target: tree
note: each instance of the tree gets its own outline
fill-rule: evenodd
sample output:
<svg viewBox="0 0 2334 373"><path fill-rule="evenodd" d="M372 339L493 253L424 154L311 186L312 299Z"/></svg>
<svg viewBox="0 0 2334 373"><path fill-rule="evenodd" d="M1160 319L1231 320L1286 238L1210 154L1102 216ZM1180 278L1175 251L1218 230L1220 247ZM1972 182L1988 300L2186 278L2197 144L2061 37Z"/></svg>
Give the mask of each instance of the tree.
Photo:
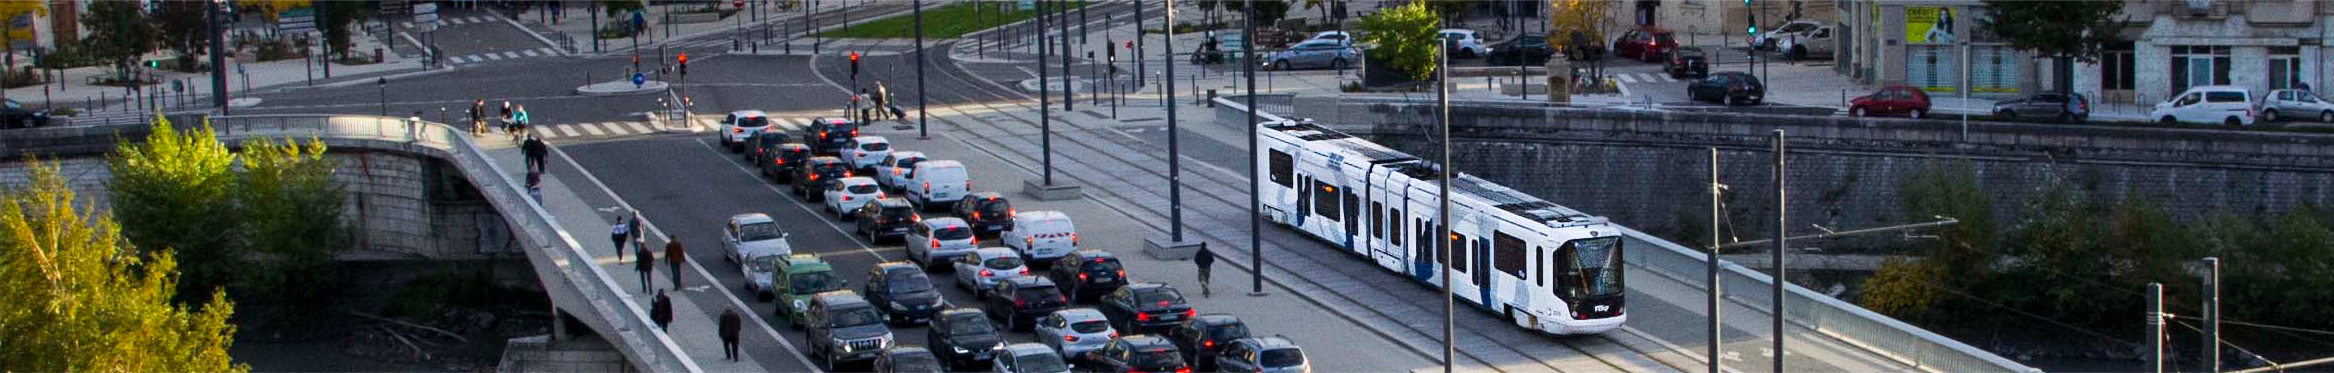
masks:
<svg viewBox="0 0 2334 373"><path fill-rule="evenodd" d="M2034 53L2037 57L2054 59L2055 88L2071 91L2074 62L2096 63L2105 45L2113 42L2121 27L2117 16L2125 3L2110 1L2061 1L1983 0L1987 17L1979 22L1979 29L1999 37L2013 48Z"/></svg>
<svg viewBox="0 0 2334 373"><path fill-rule="evenodd" d="M1614 2L1599 0L1550 0L1548 36L1550 45L1559 45L1563 48L1590 47L1601 45L1601 41L1606 40L1601 29L1609 20ZM1602 75L1601 64L1601 60L1590 62L1590 76Z"/></svg>
<svg viewBox="0 0 2334 373"><path fill-rule="evenodd" d="M334 179L337 164L323 157L328 148L320 141L312 138L304 143L255 139L245 141L239 157L243 166L235 189L239 216L244 216L244 240L250 254L246 267L254 268L235 282L247 301L260 297L272 298L270 304L301 305L320 300L333 289L333 277L333 255L353 242L353 229L342 220L346 192Z"/></svg>
<svg viewBox="0 0 2334 373"><path fill-rule="evenodd" d="M1858 300L1858 304L1871 310L1896 317L1915 320L1924 319L1936 313L1931 308L1939 303L1942 293L1929 288L1929 284L1947 276L1933 264L1934 260L1912 260L1901 258L1888 258L1866 279Z"/></svg>
<svg viewBox="0 0 2334 373"><path fill-rule="evenodd" d="M198 308L173 303L177 264L171 251L153 247L143 253L121 242L117 225L102 212L76 207L74 191L66 187L56 165L38 160L30 162L31 183L0 192L0 256L0 299L10 299L10 306L0 308L0 350L0 371L156 371L247 372L250 367L232 362L227 352L236 328L226 322L234 309L222 292L209 291L209 301Z"/></svg>
<svg viewBox="0 0 2334 373"><path fill-rule="evenodd" d="M1289 3L1283 0L1253 0L1253 13L1257 27L1273 27L1279 20L1284 19L1291 7Z"/></svg>
<svg viewBox="0 0 2334 373"><path fill-rule="evenodd" d="M1414 80L1427 80L1436 70L1437 48L1440 42L1438 31L1441 19L1422 1L1414 1L1400 6L1383 9L1379 12L1361 19L1359 26L1364 32L1364 42L1376 45L1368 51L1368 59L1407 75Z"/></svg>
<svg viewBox="0 0 2334 373"><path fill-rule="evenodd" d="M139 2L121 1L99 1L89 3L87 12L82 15L81 22L90 33L83 38L83 45L91 56L113 63L120 77L126 81L130 81L129 68L135 60L152 49L155 42L155 29L142 14Z"/></svg>
<svg viewBox="0 0 2334 373"><path fill-rule="evenodd" d="M622 16L632 11L645 9L645 5L639 0L599 0L600 6L606 15L613 17Z"/></svg>
<svg viewBox="0 0 2334 373"><path fill-rule="evenodd" d="M1992 252L1997 243L1997 227L1993 215L1994 204L1988 192L1976 184L1974 170L1965 162L1931 167L1916 174L1897 187L1907 221L1928 221L1943 217L1957 219L1960 223L1934 229L1938 239L1930 241L1930 247L1924 252L1940 272L1956 274L1948 278L1932 279L1956 286L1968 283L1957 279L1968 279L1967 275L1984 273L1988 265L2000 256Z"/></svg>
<svg viewBox="0 0 2334 373"><path fill-rule="evenodd" d="M160 45L175 50L178 55L176 59L179 70L194 70L195 57L208 47L209 37L208 10L205 6L212 6L206 1L163 1L157 3L151 18L157 32L156 36Z"/></svg>
<svg viewBox="0 0 2334 373"><path fill-rule="evenodd" d="M278 13L288 10L311 7L311 0L236 0L235 5L236 9L253 12L258 12L265 21L272 24L279 22Z"/></svg>
<svg viewBox="0 0 2334 373"><path fill-rule="evenodd" d="M236 179L232 169L235 157L207 126L197 127L181 133L166 120L158 118L142 145L123 140L109 159L112 178L109 182L111 205L130 243L147 250L171 249L187 255L181 283L193 291L182 294L181 301L191 301L215 288L228 286L244 269L239 262L250 254L237 243L243 217L238 215L234 204Z"/></svg>
<svg viewBox="0 0 2334 373"><path fill-rule="evenodd" d="M316 27L324 33L328 53L337 53L337 58L346 58L351 44L348 26L362 17L367 8L367 2L349 1L325 1L316 4Z"/></svg>

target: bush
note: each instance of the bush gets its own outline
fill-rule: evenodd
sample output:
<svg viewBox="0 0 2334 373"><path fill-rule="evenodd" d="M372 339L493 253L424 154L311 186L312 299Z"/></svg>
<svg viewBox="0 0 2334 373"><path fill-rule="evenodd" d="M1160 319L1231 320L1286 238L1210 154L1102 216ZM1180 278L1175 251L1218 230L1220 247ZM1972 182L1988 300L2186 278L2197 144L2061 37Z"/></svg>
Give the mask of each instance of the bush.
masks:
<svg viewBox="0 0 2334 373"><path fill-rule="evenodd" d="M41 72L34 68L28 66L20 69L7 69L0 72L0 82L4 82L5 88L15 88L42 84L47 82L46 77Z"/></svg>
<svg viewBox="0 0 2334 373"><path fill-rule="evenodd" d="M304 49L298 48L288 41L277 40L255 43L254 57L259 62L284 60L304 57Z"/></svg>
<svg viewBox="0 0 2334 373"><path fill-rule="evenodd" d="M87 54L84 48L74 44L62 44L55 49L42 55L40 59L35 62L35 66L43 68L58 69L92 66L102 63Z"/></svg>
<svg viewBox="0 0 2334 373"><path fill-rule="evenodd" d="M1360 27L1363 31L1363 42L1376 45L1367 53L1374 65L1388 67L1415 81L1426 81L1436 70L1437 46L1440 42L1437 33L1441 19L1422 2L1413 2L1408 4L1387 9L1361 19Z"/></svg>

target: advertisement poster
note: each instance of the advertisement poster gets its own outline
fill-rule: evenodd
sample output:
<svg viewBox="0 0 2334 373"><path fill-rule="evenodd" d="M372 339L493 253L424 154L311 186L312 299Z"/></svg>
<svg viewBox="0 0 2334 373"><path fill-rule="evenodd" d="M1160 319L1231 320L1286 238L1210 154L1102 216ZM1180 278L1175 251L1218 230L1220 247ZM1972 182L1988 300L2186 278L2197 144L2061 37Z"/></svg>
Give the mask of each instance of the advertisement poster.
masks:
<svg viewBox="0 0 2334 373"><path fill-rule="evenodd" d="M1954 28L1956 19L1951 8L1947 7L1917 7L1907 6L1905 12L1904 20L1905 39L1908 44L1951 44L1955 42Z"/></svg>

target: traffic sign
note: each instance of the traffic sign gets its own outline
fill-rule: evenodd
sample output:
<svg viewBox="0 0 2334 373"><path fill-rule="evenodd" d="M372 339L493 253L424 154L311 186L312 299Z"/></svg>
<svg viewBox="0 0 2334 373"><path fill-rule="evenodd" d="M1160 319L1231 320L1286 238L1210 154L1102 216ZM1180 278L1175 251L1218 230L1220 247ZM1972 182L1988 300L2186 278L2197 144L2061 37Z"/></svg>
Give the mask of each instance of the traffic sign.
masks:
<svg viewBox="0 0 2334 373"><path fill-rule="evenodd" d="M278 12L278 21L277 25L279 32L288 33L302 33L315 31L315 11L311 8L302 8Z"/></svg>
<svg viewBox="0 0 2334 373"><path fill-rule="evenodd" d="M743 9L745 6L745 0L733 0L733 6L737 8Z"/></svg>
<svg viewBox="0 0 2334 373"><path fill-rule="evenodd" d="M643 85L645 82L645 75L639 72L635 72L631 78L631 82L636 85L636 89Z"/></svg>
<svg viewBox="0 0 2334 373"><path fill-rule="evenodd" d="M439 18L437 12L437 4L433 3L418 3L413 5L414 21L417 24L422 24L435 23Z"/></svg>

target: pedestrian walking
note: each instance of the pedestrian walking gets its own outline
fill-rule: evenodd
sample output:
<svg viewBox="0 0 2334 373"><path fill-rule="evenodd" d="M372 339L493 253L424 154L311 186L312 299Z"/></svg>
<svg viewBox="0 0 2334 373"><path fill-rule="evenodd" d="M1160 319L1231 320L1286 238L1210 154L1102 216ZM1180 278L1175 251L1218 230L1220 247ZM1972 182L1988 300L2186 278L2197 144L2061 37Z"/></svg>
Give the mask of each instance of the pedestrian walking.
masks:
<svg viewBox="0 0 2334 373"><path fill-rule="evenodd" d="M884 116L891 103L887 87L879 80L875 82L875 88L871 99L874 105L877 110L875 115L880 119Z"/></svg>
<svg viewBox="0 0 2334 373"><path fill-rule="evenodd" d="M669 238L665 250L664 259L669 263L671 281L674 288L680 288L682 283L681 273L680 269L685 260L685 256L683 248L677 238Z"/></svg>
<svg viewBox="0 0 2334 373"><path fill-rule="evenodd" d="M864 124L872 121L870 115L871 111L877 104L872 101L873 99L868 93L867 87L860 87L857 101L864 102L868 104L858 108L858 117L860 123Z"/></svg>
<svg viewBox="0 0 2334 373"><path fill-rule="evenodd" d="M653 252L644 246L635 246L636 250L635 269L641 280L643 292L648 292L653 290L652 283L652 272L655 265Z"/></svg>
<svg viewBox="0 0 2334 373"><path fill-rule="evenodd" d="M512 129L513 141L516 142L520 140L522 136L526 134L530 119L527 111L523 105L519 105L514 113L513 119L511 123Z"/></svg>
<svg viewBox="0 0 2334 373"><path fill-rule="evenodd" d="M536 135L528 135L522 144L521 148L526 162L525 167L532 172L546 172L546 162L549 150L547 144Z"/></svg>
<svg viewBox="0 0 2334 373"><path fill-rule="evenodd" d="M542 173L530 171L525 177L526 191L530 197L538 204L542 202L540 186Z"/></svg>
<svg viewBox="0 0 2334 373"><path fill-rule="evenodd" d="M503 100L497 117L501 122L501 130L507 133L512 132L513 110L513 105L507 100Z"/></svg>
<svg viewBox="0 0 2334 373"><path fill-rule="evenodd" d="M673 307L670 299L663 290L657 290L656 294L652 302L651 317L661 330L669 333L669 326L672 320Z"/></svg>
<svg viewBox="0 0 2334 373"><path fill-rule="evenodd" d="M469 114L469 118L471 122L471 132L474 136L479 135L483 135L485 131L485 106L482 98L474 101L473 105L470 109Z"/></svg>
<svg viewBox="0 0 2334 373"><path fill-rule="evenodd" d="M734 362L739 361L739 342L742 325L742 320L736 308L726 309L719 317L719 335L723 344L724 356Z"/></svg>
<svg viewBox="0 0 2334 373"><path fill-rule="evenodd" d="M1215 260L1215 256L1208 247L1207 243L1202 242L1198 250L1192 259L1197 268L1197 278L1201 285L1203 292L1203 298L1211 297L1212 292L1212 287L1210 283L1211 272L1210 268Z"/></svg>
<svg viewBox="0 0 2334 373"><path fill-rule="evenodd" d="M643 219L638 210L633 210L630 215L629 226L628 232L630 233L632 242L634 247L644 247L646 230L643 229Z"/></svg>
<svg viewBox="0 0 2334 373"><path fill-rule="evenodd" d="M626 222L623 216L620 215L615 223L611 225L611 233L612 245L618 258L617 262L621 263L624 259L624 254L627 248L625 244L630 240L630 223Z"/></svg>

